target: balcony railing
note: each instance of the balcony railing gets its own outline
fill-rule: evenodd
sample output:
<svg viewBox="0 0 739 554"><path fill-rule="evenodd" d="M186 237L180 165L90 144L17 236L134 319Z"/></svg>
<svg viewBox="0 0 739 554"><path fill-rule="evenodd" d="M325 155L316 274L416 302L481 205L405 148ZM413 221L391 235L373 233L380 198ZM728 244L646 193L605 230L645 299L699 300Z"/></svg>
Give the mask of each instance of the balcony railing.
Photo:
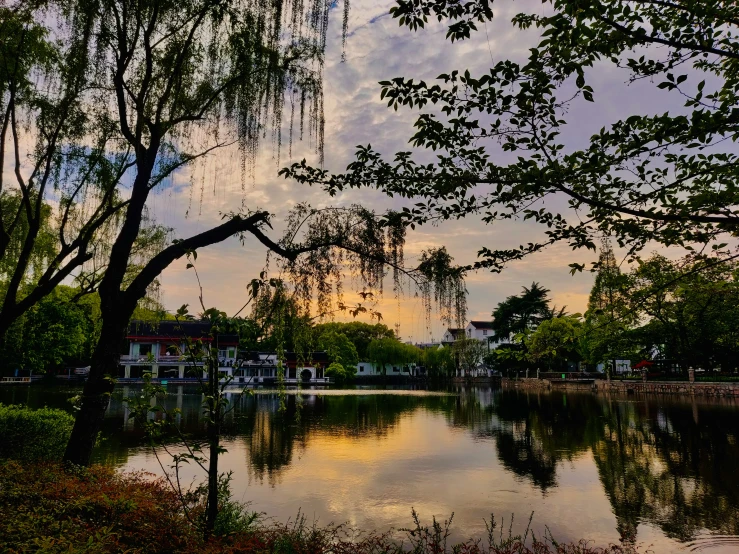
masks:
<svg viewBox="0 0 739 554"><path fill-rule="evenodd" d="M135 363L136 364L149 364L154 363L163 364L192 365L192 361L185 360L182 356L176 355L162 355L151 358L147 355L132 356L128 355L121 355L120 359L120 363L127 364ZM199 366L203 365L202 361L199 361L195 364Z"/></svg>

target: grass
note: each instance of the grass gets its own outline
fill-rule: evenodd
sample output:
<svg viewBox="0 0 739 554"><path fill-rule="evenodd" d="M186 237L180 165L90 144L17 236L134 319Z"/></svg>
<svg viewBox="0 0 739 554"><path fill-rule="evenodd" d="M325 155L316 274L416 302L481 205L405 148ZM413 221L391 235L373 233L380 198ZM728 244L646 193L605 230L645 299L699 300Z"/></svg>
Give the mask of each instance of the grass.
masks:
<svg viewBox="0 0 739 554"><path fill-rule="evenodd" d="M588 543L558 544L553 539L535 538L529 530L522 536L514 536L508 528L507 534L492 518L488 524L488 538L452 544L448 541L452 520L424 525L416 513L412 513L412 526L401 530L406 537L400 542L389 534L359 531L344 525L316 526L300 514L290 524L272 523L229 503L218 535L205 542L201 533L183 514L177 497L163 482L143 473L119 473L108 467L96 466L86 469L72 469L50 462L26 463L8 460L0 463L0 551L11 553L33 552L78 554L107 553L149 554L185 552L263 554L395 554L403 552L418 554L611 554L631 552L618 546L596 547Z"/></svg>

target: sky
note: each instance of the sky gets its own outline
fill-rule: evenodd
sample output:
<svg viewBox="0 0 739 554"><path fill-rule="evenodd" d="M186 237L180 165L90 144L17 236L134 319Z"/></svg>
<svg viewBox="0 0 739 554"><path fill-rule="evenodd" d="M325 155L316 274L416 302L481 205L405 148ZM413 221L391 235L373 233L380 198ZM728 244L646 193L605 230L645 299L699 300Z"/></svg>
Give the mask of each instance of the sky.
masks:
<svg viewBox="0 0 739 554"><path fill-rule="evenodd" d="M401 76L431 81L439 74L459 68L480 74L500 59L524 60L537 36L514 30L509 21L514 12L496 11L496 18L467 41L452 43L445 40L446 26L433 22L425 29L413 33L388 15L392 1L352 0L345 59L342 63L341 28L341 5L333 11L329 31L324 84L325 117L325 169L340 173L352 159L356 145L372 143L373 148L389 156L399 150L410 150L407 143L417 111L405 110L391 111L381 99L379 81ZM305 157L314 165L319 162L310 143L293 141L292 159L284 147L279 164L267 139L257 160L255 175L243 185L236 152L221 151L152 196L149 205L158 222L176 229L177 237L184 237L217 224L222 214L243 206L268 210L275 215L276 232L288 209L301 201L316 206L358 204L380 211L403 206L402 202L369 190L349 191L331 199L320 191L277 177L278 168ZM552 303L571 312L584 312L594 275L587 273L571 275L568 263L594 261L598 255L590 251L572 251L562 244L512 264L501 274L482 272L468 275L468 320L490 320L495 305L534 281L551 290ZM564 138L571 147L583 146L588 137L610 121L633 113L664 112L667 98L650 83L627 84L628 75L607 67L595 67L586 77L595 90L596 103L581 103L569 116ZM506 248L542 238L542 229L532 222L514 221L490 226L471 218L409 231L405 250L408 263L429 247L445 246L459 264L474 263L479 248ZM205 303L232 314L248 300L246 284L262 270L266 252L254 239L243 244L234 239L199 251L197 268L204 290ZM429 326L419 299L409 290L400 299L387 292L377 305L387 326L399 325L401 339L417 341L439 340L445 328L434 314ZM161 279L163 304L172 311L183 304L197 305L197 281L183 259L166 270ZM512 7L545 10L540 2L525 0ZM493 158L503 159L503 152L492 152ZM429 159L427 153L420 153L419 160ZM352 317L338 315L336 320L348 320Z"/></svg>

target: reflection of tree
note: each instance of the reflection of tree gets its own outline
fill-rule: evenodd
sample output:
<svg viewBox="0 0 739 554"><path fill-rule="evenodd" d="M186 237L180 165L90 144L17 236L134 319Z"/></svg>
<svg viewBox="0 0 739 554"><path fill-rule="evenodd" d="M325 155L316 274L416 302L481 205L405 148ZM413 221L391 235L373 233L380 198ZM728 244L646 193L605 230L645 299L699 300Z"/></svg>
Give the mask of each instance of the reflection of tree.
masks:
<svg viewBox="0 0 739 554"><path fill-rule="evenodd" d="M684 541L692 539L701 530L733 535L739 534L739 478L734 468L739 457L739 425L733 404L724 410L718 401L704 404L700 409L694 404L657 397L636 403L599 397L591 394L537 393L505 390L485 398L479 390L464 390L458 398L438 406L446 412L450 425L465 427L478 436L494 439L500 461L504 467L515 474L528 479L543 490L556 485L557 466L560 462L573 459L580 453L592 450L600 479L617 519L618 532L625 543L634 543L639 522L648 522L660 527L666 535Z"/></svg>
<svg viewBox="0 0 739 554"><path fill-rule="evenodd" d="M250 467L254 477L261 480L267 477L272 484L279 476L280 472L292 463L295 446L304 447L316 434L357 437L386 435L396 426L402 414L413 411L423 404L424 398L408 396L304 396L300 400L294 395L287 395L284 411L279 410L279 399L277 395L258 394L243 399L239 408L236 432L242 436L247 445Z"/></svg>
<svg viewBox="0 0 739 554"><path fill-rule="evenodd" d="M495 442L499 461L511 473L526 479L544 491L557 485L557 466L591 450L605 492L616 516L618 530L624 542L635 542L638 524L645 521L660 527L666 535L686 542L704 528L717 533L739 535L739 476L734 468L739 456L739 427L734 404L726 401L727 409L718 401L700 405L658 397L636 402L587 394L499 391L484 388L461 388L457 396L424 397L399 395L315 396L287 396L283 412L277 393L241 397L225 430L226 434L246 444L249 470L254 478L275 483L288 465L298 463L296 452L317 437L382 437L392 433L402 416L420 408L445 416L448 425L464 429L478 438ZM113 398L102 436L114 438L99 444L96 460L124 464L127 450L140 445L143 435L125 421L120 398ZM203 431L200 419L200 395L177 393L168 398L168 408L181 407L183 428L193 436Z"/></svg>
<svg viewBox="0 0 739 554"><path fill-rule="evenodd" d="M735 440L738 429L735 415L708 405L697 419L689 403L654 403L648 402L636 404L608 401L604 411L606 432L602 441L592 447L602 483L616 514L622 541L635 541L637 524L641 521L648 521L659 526L667 535L682 541L690 540L702 529L724 534L739 534L739 483L734 468L739 452Z"/></svg>
<svg viewBox="0 0 739 554"><path fill-rule="evenodd" d="M571 460L586 450L602 430L597 427L598 405L593 396L515 392L511 394L502 394L497 400L496 413L501 422L500 429L496 435L496 442L503 465L518 475L530 477L535 484L544 490L556 484L556 469L558 462Z"/></svg>
<svg viewBox="0 0 739 554"><path fill-rule="evenodd" d="M460 395L448 416L451 424L470 428L477 436L495 439L499 459L504 467L519 476L531 479L534 484L543 490L556 485L556 468L559 461L570 460L586 450L601 431L598 427L597 419L598 403L593 396L575 396L576 402L569 402L570 396L559 393L502 392L487 399L481 396L480 392L472 390Z"/></svg>

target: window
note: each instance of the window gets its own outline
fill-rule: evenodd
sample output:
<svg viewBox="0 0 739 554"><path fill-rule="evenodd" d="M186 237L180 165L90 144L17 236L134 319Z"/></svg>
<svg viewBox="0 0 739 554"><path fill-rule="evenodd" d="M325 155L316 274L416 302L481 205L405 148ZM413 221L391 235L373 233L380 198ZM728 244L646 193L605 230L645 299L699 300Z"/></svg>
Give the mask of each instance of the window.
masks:
<svg viewBox="0 0 739 554"><path fill-rule="evenodd" d="M152 344L141 344L139 347L139 355L142 356L146 356L152 352Z"/></svg>
<svg viewBox="0 0 739 554"><path fill-rule="evenodd" d="M392 371L395 372L399 372L399 368L394 366L393 365Z"/></svg>
<svg viewBox="0 0 739 554"><path fill-rule="evenodd" d="M364 372L364 367L362 366L359 367L359 372Z"/></svg>
<svg viewBox="0 0 739 554"><path fill-rule="evenodd" d="M483 334L485 337L488 333L487 330L483 330Z"/></svg>
<svg viewBox="0 0 739 554"><path fill-rule="evenodd" d="M228 353L227 357L233 359L237 358L236 357L236 349L234 348L228 348Z"/></svg>

